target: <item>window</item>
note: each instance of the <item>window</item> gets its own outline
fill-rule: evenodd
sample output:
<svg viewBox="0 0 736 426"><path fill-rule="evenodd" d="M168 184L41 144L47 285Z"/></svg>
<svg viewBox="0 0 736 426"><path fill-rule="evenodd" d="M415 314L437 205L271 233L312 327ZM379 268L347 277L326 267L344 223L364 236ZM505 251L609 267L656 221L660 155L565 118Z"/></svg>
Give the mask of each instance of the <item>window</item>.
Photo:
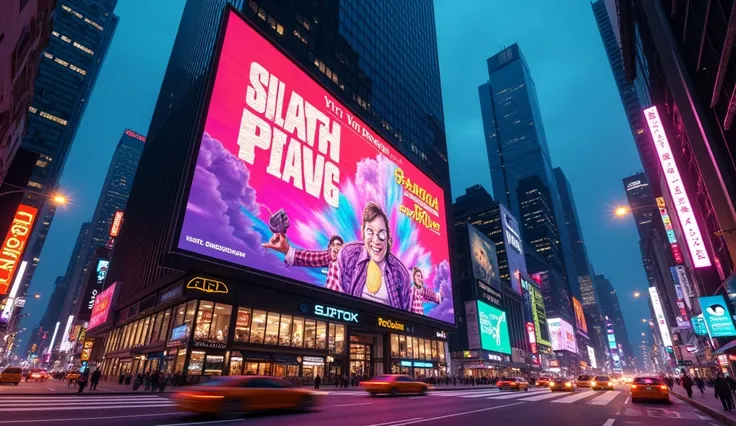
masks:
<svg viewBox="0 0 736 426"><path fill-rule="evenodd" d="M296 317L293 319L292 336L292 346L297 347L302 347L304 340L304 318Z"/></svg>
<svg viewBox="0 0 736 426"><path fill-rule="evenodd" d="M406 358L413 359L414 357L415 346L414 343L414 339L410 338L407 338L407 351Z"/></svg>
<svg viewBox="0 0 736 426"><path fill-rule="evenodd" d="M336 325L335 342L335 353L340 354L344 352L345 348L345 326L338 324Z"/></svg>
<svg viewBox="0 0 736 426"><path fill-rule="evenodd" d="M160 341L165 340L165 336L167 335L170 323L172 309L167 309L164 314L161 328L158 339Z"/></svg>
<svg viewBox="0 0 736 426"><path fill-rule="evenodd" d="M182 373L184 368L186 353L186 349L180 349L177 354L175 361L175 367L174 372Z"/></svg>
<svg viewBox="0 0 736 426"><path fill-rule="evenodd" d="M407 342L406 344L407 337L405 336L399 336L399 353L401 358L406 358L407 356ZM411 339L411 337L408 338Z"/></svg>
<svg viewBox="0 0 736 426"><path fill-rule="evenodd" d="M280 314L271 312L269 312L267 318L266 327L266 331L264 343L267 344L274 345L278 344L278 336L279 326Z"/></svg>
<svg viewBox="0 0 736 426"><path fill-rule="evenodd" d="M214 302L201 301L197 315L197 317L194 338L196 340L208 340L210 330L210 326L213 318L214 306Z"/></svg>
<svg viewBox="0 0 736 426"><path fill-rule="evenodd" d="M252 314L252 310L245 308L239 308L236 320L234 341L239 342L247 342L250 334L250 329Z"/></svg>
<svg viewBox="0 0 736 426"><path fill-rule="evenodd" d="M205 358L205 351L192 351L189 363L188 370L188 375L201 375L203 371L204 364Z"/></svg>
<svg viewBox="0 0 736 426"><path fill-rule="evenodd" d="M395 334L391 334L390 338L391 340L391 356L397 358L400 356L399 347L399 336Z"/></svg>
<svg viewBox="0 0 736 426"><path fill-rule="evenodd" d="M252 326L250 342L254 343L264 343L264 338L266 326L266 311L253 310Z"/></svg>
<svg viewBox="0 0 736 426"><path fill-rule="evenodd" d="M316 320L305 320L304 345L305 348L311 348L311 349L315 348L316 328Z"/></svg>
<svg viewBox="0 0 736 426"><path fill-rule="evenodd" d="M229 327L232 315L232 306L218 303L215 307L212 323L210 327L210 331L209 340L226 344L229 332Z"/></svg>
<svg viewBox="0 0 736 426"><path fill-rule="evenodd" d="M279 345L285 346L289 346L291 343L291 335L292 317L289 315L282 315L281 317L279 335Z"/></svg>
<svg viewBox="0 0 736 426"><path fill-rule="evenodd" d="M322 350L326 349L326 323L322 321L317 321L317 337L316 335L317 341L316 348Z"/></svg>

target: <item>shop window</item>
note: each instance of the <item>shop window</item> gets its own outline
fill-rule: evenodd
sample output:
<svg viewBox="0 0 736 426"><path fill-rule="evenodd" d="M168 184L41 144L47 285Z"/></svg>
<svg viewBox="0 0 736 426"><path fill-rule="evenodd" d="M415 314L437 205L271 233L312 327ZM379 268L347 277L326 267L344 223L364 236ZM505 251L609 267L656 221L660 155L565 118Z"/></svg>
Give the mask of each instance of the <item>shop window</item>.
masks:
<svg viewBox="0 0 736 426"><path fill-rule="evenodd" d="M322 321L317 321L317 337L316 335L317 341L316 348L322 350L326 349L326 334L327 332L326 327L326 323Z"/></svg>
<svg viewBox="0 0 736 426"><path fill-rule="evenodd" d="M231 356L230 360L229 373L227 373L231 376L237 376L242 374L243 368L243 358L240 356Z"/></svg>
<svg viewBox="0 0 736 426"><path fill-rule="evenodd" d="M175 311L174 324L177 325L183 324L184 322L186 311L186 304L181 304L175 308Z"/></svg>
<svg viewBox="0 0 736 426"><path fill-rule="evenodd" d="M172 312L172 309L169 309L165 311L158 340L161 341L165 340L169 329L171 316Z"/></svg>
<svg viewBox="0 0 736 426"><path fill-rule="evenodd" d="M279 339L279 345L285 346L289 346L291 343L291 335L292 317L289 315L282 315L280 320Z"/></svg>
<svg viewBox="0 0 736 426"><path fill-rule="evenodd" d="M338 324L336 325L335 340L335 353L340 354L344 353L345 347L345 326Z"/></svg>
<svg viewBox="0 0 736 426"><path fill-rule="evenodd" d="M432 346L431 359L433 360L437 360L438 358L438 352L437 347L439 342L433 341L431 342Z"/></svg>
<svg viewBox="0 0 736 426"><path fill-rule="evenodd" d="M158 318L159 317L155 314L154 314L147 318L148 324L147 332L146 332L144 340L144 344L147 345L151 343L152 343L152 337L154 333L154 329L156 328L156 322Z"/></svg>
<svg viewBox="0 0 736 426"><path fill-rule="evenodd" d="M140 344L145 345L148 343L148 339L150 332L150 328L151 316L149 316L142 320L143 324L141 336L140 340Z"/></svg>
<svg viewBox="0 0 736 426"><path fill-rule="evenodd" d="M391 340L391 356L396 358L400 358L399 345L399 336L396 334L391 334L390 338Z"/></svg>
<svg viewBox="0 0 736 426"><path fill-rule="evenodd" d="M232 307L233 306L219 303L215 305L214 317L210 329L210 340L222 343L226 343L229 335L229 327L232 315Z"/></svg>
<svg viewBox="0 0 736 426"><path fill-rule="evenodd" d="M408 339L407 337L407 353L406 358L413 359L414 357L414 349L415 351L414 339L409 337Z"/></svg>
<svg viewBox="0 0 736 426"><path fill-rule="evenodd" d="M266 328L265 341L264 339L265 344L274 345L278 344L278 336L279 326L280 314L272 312L269 312L267 317Z"/></svg>
<svg viewBox="0 0 736 426"><path fill-rule="evenodd" d="M440 362L446 362L445 349L445 343L443 342L438 342L438 357Z"/></svg>
<svg viewBox="0 0 736 426"><path fill-rule="evenodd" d="M328 323L328 349L329 353L334 353L335 351L335 336L336 332L335 329L335 325L334 323L330 323L329 325Z"/></svg>
<svg viewBox="0 0 736 426"><path fill-rule="evenodd" d="M315 348L316 330L316 321L307 319L305 322L304 343L304 347L312 349Z"/></svg>
<svg viewBox="0 0 736 426"><path fill-rule="evenodd" d="M258 374L258 363L256 362L247 362L246 364L245 362L244 374L247 375L254 375Z"/></svg>
<svg viewBox="0 0 736 426"><path fill-rule="evenodd" d="M202 301L199 306L199 309L197 315L196 326L194 334L194 340L205 341L207 340L210 332L210 326L213 318L214 308L214 302Z"/></svg>
<svg viewBox="0 0 736 426"><path fill-rule="evenodd" d="M251 323L252 313L251 309L243 308L239 308L238 311L236 320L234 340L237 342L247 342L250 334L250 327Z"/></svg>
<svg viewBox="0 0 736 426"><path fill-rule="evenodd" d="M427 359L426 348L427 348L425 339L419 339L420 351L420 359L425 360Z"/></svg>
<svg viewBox="0 0 736 426"><path fill-rule="evenodd" d="M264 343L264 338L266 326L266 311L253 310L252 326L250 342L260 344Z"/></svg>
<svg viewBox="0 0 736 426"><path fill-rule="evenodd" d="M222 375L225 363L225 359L223 355L206 355L205 359L204 368L204 375L214 375L218 376Z"/></svg>
<svg viewBox="0 0 736 426"><path fill-rule="evenodd" d="M407 356L407 345L406 341L407 337L405 336L399 336L399 349L400 357L402 358L406 358ZM411 339L411 337L408 338Z"/></svg>
<svg viewBox="0 0 736 426"><path fill-rule="evenodd" d="M192 351L189 362L188 371L188 375L201 375L203 371L205 358L205 351Z"/></svg>
<svg viewBox="0 0 736 426"><path fill-rule="evenodd" d="M183 322L187 324L187 330L191 330L193 326L193 323L196 313L197 300L192 300L187 303L186 311L186 315Z"/></svg>
<svg viewBox="0 0 736 426"><path fill-rule="evenodd" d="M292 332L292 346L297 347L302 347L304 342L304 318L298 317L294 317L293 321Z"/></svg>
<svg viewBox="0 0 736 426"><path fill-rule="evenodd" d="M159 341L160 332L163 320L164 311L161 311L156 314L150 340L150 343L154 343Z"/></svg>

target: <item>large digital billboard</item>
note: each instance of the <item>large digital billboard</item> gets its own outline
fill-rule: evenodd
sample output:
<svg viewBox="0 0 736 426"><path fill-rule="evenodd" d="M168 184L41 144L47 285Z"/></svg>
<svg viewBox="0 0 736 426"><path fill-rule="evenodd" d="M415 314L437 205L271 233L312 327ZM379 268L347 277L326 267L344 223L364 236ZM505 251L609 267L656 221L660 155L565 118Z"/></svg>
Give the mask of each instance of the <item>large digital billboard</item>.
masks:
<svg viewBox="0 0 736 426"><path fill-rule="evenodd" d="M577 298L573 297L573 305L575 314L576 328L578 332L587 337L588 333L587 322L586 322L584 310L582 305Z"/></svg>
<svg viewBox="0 0 736 426"><path fill-rule="evenodd" d="M478 308L479 324L482 349L511 355L511 349L508 328L508 320L505 312L478 300L477 304Z"/></svg>
<svg viewBox="0 0 736 426"><path fill-rule="evenodd" d="M577 348L573 326L566 321L560 318L548 318L547 322L553 350L558 351L568 351L573 353L577 353Z"/></svg>
<svg viewBox="0 0 736 426"><path fill-rule="evenodd" d="M33 207L22 204L20 204L13 218L6 236L0 249L0 296L7 294L15 272L21 263L28 239L37 215L37 209Z"/></svg>
<svg viewBox="0 0 736 426"><path fill-rule="evenodd" d="M96 265L94 270L90 271L88 280L86 284L82 303L80 305L77 314L77 319L84 320L89 320L91 315L92 309L97 296L102 289L109 266L110 262L106 259L98 258L94 264Z"/></svg>
<svg viewBox="0 0 736 426"><path fill-rule="evenodd" d="M532 316L535 327L537 344L548 347L548 348L552 346L550 339L546 314L546 309L544 301L544 297L540 290L534 285L529 285L529 291L531 299L531 304Z"/></svg>
<svg viewBox="0 0 736 426"><path fill-rule="evenodd" d="M597 369L597 361L594 348L587 346L587 349L590 362L590 366L594 369Z"/></svg>
<svg viewBox="0 0 736 426"><path fill-rule="evenodd" d="M676 205L676 209L680 224L693 262L693 266L698 268L711 266L711 262L705 246L693 208L684 186L670 145L666 134L661 122L657 107L653 106L643 111L649 127L670 194Z"/></svg>
<svg viewBox="0 0 736 426"><path fill-rule="evenodd" d="M498 272L498 263L495 245L487 236L483 234L473 226L469 224L467 226L471 260L474 278L499 291L501 290L500 278Z"/></svg>
<svg viewBox="0 0 736 426"><path fill-rule="evenodd" d="M499 204L505 248L510 277L510 281L512 288L521 294L521 276L526 276L527 273L519 224L517 220L503 204Z"/></svg>
<svg viewBox="0 0 736 426"><path fill-rule="evenodd" d="M190 253L353 296L454 324L454 316L444 191L333 96L232 11L229 11L203 130L178 241L178 248Z"/></svg>
<svg viewBox="0 0 736 426"><path fill-rule="evenodd" d="M699 298L699 302L703 315L704 320L709 334L711 338L722 337L736 336L736 329L727 305L723 296L708 296Z"/></svg>
<svg viewBox="0 0 736 426"><path fill-rule="evenodd" d="M107 322L109 314L111 310L116 287L117 287L117 282L116 282L98 294L93 305L89 322L86 330L90 330Z"/></svg>
<svg viewBox="0 0 736 426"><path fill-rule="evenodd" d="M663 345L666 347L671 347L673 346L668 326L658 294L656 287L650 287L649 290L651 300L654 310Z"/></svg>

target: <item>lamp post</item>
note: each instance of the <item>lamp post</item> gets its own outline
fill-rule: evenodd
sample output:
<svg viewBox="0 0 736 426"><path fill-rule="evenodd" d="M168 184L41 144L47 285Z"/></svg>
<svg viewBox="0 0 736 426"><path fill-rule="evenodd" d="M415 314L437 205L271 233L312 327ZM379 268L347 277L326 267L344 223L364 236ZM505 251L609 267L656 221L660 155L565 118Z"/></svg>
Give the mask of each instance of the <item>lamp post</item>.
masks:
<svg viewBox="0 0 736 426"><path fill-rule="evenodd" d="M59 205L64 205L68 204L68 200L66 196L58 192L50 194L45 192L36 191L21 187L16 185L10 184L6 182L2 184L16 189L0 193L0 197L7 195L22 193L26 193L26 192L35 194L40 195L51 200L54 204Z"/></svg>

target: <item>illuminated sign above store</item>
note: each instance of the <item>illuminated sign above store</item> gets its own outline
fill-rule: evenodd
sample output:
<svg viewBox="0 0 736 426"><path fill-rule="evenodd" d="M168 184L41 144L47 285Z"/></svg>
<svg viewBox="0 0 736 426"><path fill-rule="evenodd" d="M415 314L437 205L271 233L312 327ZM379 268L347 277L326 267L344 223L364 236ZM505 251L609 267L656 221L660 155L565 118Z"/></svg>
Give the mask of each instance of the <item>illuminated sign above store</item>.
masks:
<svg viewBox="0 0 736 426"><path fill-rule="evenodd" d="M20 204L13 218L4 241L0 249L0 295L5 295L8 291L15 272L20 265L26 246L27 241L34 224L38 210L36 208L22 204Z"/></svg>
<svg viewBox="0 0 736 426"><path fill-rule="evenodd" d="M117 210L114 215L109 233L110 237L117 237L119 234L120 228L122 223L123 215L123 211Z"/></svg>
<svg viewBox="0 0 736 426"><path fill-rule="evenodd" d="M400 322L389 319L385 319L378 316L377 323L378 327L387 328L394 330L405 331L406 327L405 324Z"/></svg>
<svg viewBox="0 0 736 426"><path fill-rule="evenodd" d="M658 197L656 200L659 212L663 222L674 259L677 264L681 264L684 262L681 251L677 242L677 241L672 223L668 213L665 207L665 202L663 197Z"/></svg>
<svg viewBox="0 0 736 426"><path fill-rule="evenodd" d="M662 340L665 347L672 347L673 345L670 334L669 330L660 300L658 294L656 287L650 287L649 290L651 300L655 313Z"/></svg>
<svg viewBox="0 0 736 426"><path fill-rule="evenodd" d="M694 267L699 268L711 266L711 262L703 241L702 235L686 190L684 186L670 145L664 129L656 106L653 106L644 110L644 114L648 124L658 155L661 166L674 204L685 239L687 243Z"/></svg>
<svg viewBox="0 0 736 426"><path fill-rule="evenodd" d="M189 289L195 289L207 293L219 293L226 294L230 292L226 284L222 282L210 279L199 277L195 277L188 282L186 288Z"/></svg>
<svg viewBox="0 0 736 426"><path fill-rule="evenodd" d="M315 315L343 321L350 322L358 323L358 313L348 311L318 304L314 305L314 313Z"/></svg>

